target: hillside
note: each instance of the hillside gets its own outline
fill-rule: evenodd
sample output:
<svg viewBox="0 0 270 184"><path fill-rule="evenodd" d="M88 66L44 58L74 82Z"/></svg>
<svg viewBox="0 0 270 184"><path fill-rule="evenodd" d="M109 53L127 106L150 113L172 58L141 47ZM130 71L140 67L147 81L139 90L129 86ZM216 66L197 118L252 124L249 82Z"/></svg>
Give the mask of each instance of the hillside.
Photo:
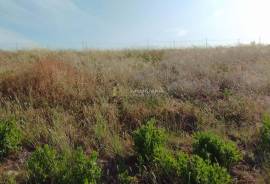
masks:
<svg viewBox="0 0 270 184"><path fill-rule="evenodd" d="M221 47L213 48L195 48L168 50L79 51L57 51L41 50L10 52L0 51L0 183L61 183L211 183L267 183L270 179L270 74L270 46L251 45L228 48Z"/></svg>

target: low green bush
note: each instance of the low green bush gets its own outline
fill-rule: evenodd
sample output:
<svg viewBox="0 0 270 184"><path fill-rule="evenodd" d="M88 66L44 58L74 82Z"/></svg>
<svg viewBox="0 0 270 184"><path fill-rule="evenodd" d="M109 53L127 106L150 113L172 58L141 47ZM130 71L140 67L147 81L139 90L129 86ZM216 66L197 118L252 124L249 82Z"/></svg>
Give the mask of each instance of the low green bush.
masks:
<svg viewBox="0 0 270 184"><path fill-rule="evenodd" d="M77 184L93 184L98 182L100 178L101 174L101 168L98 166L97 161L98 156L96 152L93 152L89 157L84 154L81 148L72 154L71 158L67 160L67 166L65 167L63 175L64 175L64 183Z"/></svg>
<svg viewBox="0 0 270 184"><path fill-rule="evenodd" d="M156 163L158 163L157 167L161 169L164 174L168 177L181 182L179 183L202 184L228 184L232 182L231 176L230 176L225 168L223 168L216 164L212 164L208 161L203 160L203 159L196 155L190 157L186 154L180 153L175 157L169 152L161 148L156 156Z"/></svg>
<svg viewBox="0 0 270 184"><path fill-rule="evenodd" d="M147 125L144 125L140 128L134 132L133 137L135 145L135 150L137 153L140 159L143 163L147 163L153 160L154 158L154 154L155 150L160 148L164 146L166 138L165 131L162 129L156 127L155 125L155 121L156 120L152 119L145 124Z"/></svg>
<svg viewBox="0 0 270 184"><path fill-rule="evenodd" d="M21 134L20 130L16 127L16 121L13 119L9 119L11 120L0 120L0 159L2 159L8 155L11 152L18 150L19 146L21 142Z"/></svg>
<svg viewBox="0 0 270 184"><path fill-rule="evenodd" d="M263 119L263 126L261 132L261 146L262 150L266 152L270 152L270 117L269 115L265 115Z"/></svg>
<svg viewBox="0 0 270 184"><path fill-rule="evenodd" d="M60 160L58 155L55 149L52 148L47 145L46 145L42 148L40 147L36 149L36 150L27 161L27 166L29 178L29 182L32 183L41 183L39 184L54 183L56 179L57 180L60 174Z"/></svg>
<svg viewBox="0 0 270 184"><path fill-rule="evenodd" d="M196 134L195 134L193 146L193 152L198 155L204 159L208 160L209 159L212 163L216 163L216 162L220 165L226 167L230 167L231 165L236 163L242 159L242 156L236 145L236 144L231 141L227 140L226 141L224 140L220 137L212 133L208 132L200 132Z"/></svg>
<svg viewBox="0 0 270 184"><path fill-rule="evenodd" d="M162 171L164 174L172 176L175 175L175 172L177 168L177 162L172 152L163 147L161 147L155 150L154 158L154 162L159 169L162 169Z"/></svg>
<svg viewBox="0 0 270 184"><path fill-rule="evenodd" d="M200 157L196 155L190 157L186 154L182 153L178 153L176 157L170 150L165 148L165 134L163 129L159 129L154 126L155 121L151 119L147 124L143 126L134 133L135 150L142 160L144 164L155 168L154 171L156 176L161 177L167 177L170 181L177 180L183 183L202 184L228 184L232 182L231 176L228 173L226 169L220 166L216 163L212 163L211 160L210 154L215 154L222 155L222 159L225 158L221 163L225 163L226 166L228 161L231 165L231 163L241 157L237 149L235 150L231 148L232 146L229 141L229 148L225 147L227 142L222 142L220 138L214 135L201 133L196 135L194 146L194 151L197 153L202 155L207 154L207 157ZM203 149L203 152L200 152L202 148L211 148L209 149ZM231 150L236 151L231 154ZM228 154L228 158L224 157ZM207 138L210 136L209 141ZM221 154L226 154L224 156ZM223 151L225 152L218 152Z"/></svg>
<svg viewBox="0 0 270 184"><path fill-rule="evenodd" d="M184 155L183 155L178 158L179 164L178 163L179 169L179 174L184 183L197 184L227 184L232 183L232 180L226 169L221 167L216 164L212 165L208 162L203 160L203 159L196 155L195 155L188 159L185 158L188 158Z"/></svg>
<svg viewBox="0 0 270 184"><path fill-rule="evenodd" d="M100 178L101 174L101 169L97 163L97 154L94 152L91 156L87 157L82 150L75 151L70 154L60 153L54 149L47 145L42 148L38 148L30 157L27 162L27 167L29 179L29 183L36 183L43 184L47 183L70 184L89 184L89 183L93 184L98 182Z"/></svg>

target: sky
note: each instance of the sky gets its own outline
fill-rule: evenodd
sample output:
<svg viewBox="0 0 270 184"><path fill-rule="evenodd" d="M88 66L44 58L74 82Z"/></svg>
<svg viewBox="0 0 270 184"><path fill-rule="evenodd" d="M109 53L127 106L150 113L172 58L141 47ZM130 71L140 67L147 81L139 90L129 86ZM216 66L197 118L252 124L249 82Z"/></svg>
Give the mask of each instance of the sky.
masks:
<svg viewBox="0 0 270 184"><path fill-rule="evenodd" d="M241 42L260 41L266 43L270 42L270 26L269 22L270 14L268 10L270 6L270 0L161 0L0 0L0 48L35 47L62 48L106 48L129 47L175 44L187 43L198 44L204 44L207 40L210 44L216 42L221 44L227 42Z"/></svg>

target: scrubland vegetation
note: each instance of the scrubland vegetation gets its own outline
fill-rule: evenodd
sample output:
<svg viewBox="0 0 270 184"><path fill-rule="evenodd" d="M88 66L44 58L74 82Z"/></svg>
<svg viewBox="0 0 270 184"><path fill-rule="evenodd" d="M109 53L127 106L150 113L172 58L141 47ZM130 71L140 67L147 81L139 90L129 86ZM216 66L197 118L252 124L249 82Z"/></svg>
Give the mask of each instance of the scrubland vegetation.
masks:
<svg viewBox="0 0 270 184"><path fill-rule="evenodd" d="M0 183L54 183L58 184L117 183L155 183L222 184L270 183L270 46L253 45L227 48L196 48L169 50L133 50L111 51L53 51L41 50L10 52L0 51Z"/></svg>

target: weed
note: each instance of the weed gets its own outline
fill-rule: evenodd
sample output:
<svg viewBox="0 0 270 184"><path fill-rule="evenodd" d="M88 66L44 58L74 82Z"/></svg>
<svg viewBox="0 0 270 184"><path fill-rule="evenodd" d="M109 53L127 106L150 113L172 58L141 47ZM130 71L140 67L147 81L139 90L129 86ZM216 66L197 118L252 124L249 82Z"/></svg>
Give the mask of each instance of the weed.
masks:
<svg viewBox="0 0 270 184"><path fill-rule="evenodd" d="M177 162L174 156L171 151L163 147L159 147L159 148L155 150L154 159L153 163L154 162L156 164L157 168L162 168L162 172L167 176L173 177L177 168Z"/></svg>
<svg viewBox="0 0 270 184"><path fill-rule="evenodd" d="M135 149L138 155L142 162L142 163L146 163L153 160L154 156L155 150L160 148L160 147L164 146L166 136L164 130L155 127L155 119L152 119L145 124L147 125L144 125L140 128L134 132L133 137L135 145Z"/></svg>
<svg viewBox="0 0 270 184"><path fill-rule="evenodd" d="M62 153L58 152L50 146L46 145L43 148L39 147L31 156L27 162L27 167L29 178L29 183L57 183L62 184L66 183L75 184L81 184L96 183L99 181L101 174L101 169L97 163L97 155L94 151L90 157L86 156L81 149L73 152L69 155L68 153Z"/></svg>
<svg viewBox="0 0 270 184"><path fill-rule="evenodd" d="M60 174L60 170L61 168L57 152L56 150L52 148L47 145L46 145L42 148L40 147L36 149L36 150L31 156L27 162L27 165L29 177L29 182L32 183L38 183L42 184L51 183L55 182L58 178Z"/></svg>
<svg viewBox="0 0 270 184"><path fill-rule="evenodd" d="M196 184L228 184L232 183L232 180L226 169L221 167L217 165L216 164L212 165L198 156L194 155L196 156L192 156L188 161L184 160L186 157L179 159L183 165L180 165L180 174L182 177L185 183Z"/></svg>
<svg viewBox="0 0 270 184"><path fill-rule="evenodd" d="M226 167L230 167L231 165L236 163L242 159L242 157L241 153L233 142L228 140L224 140L220 137L212 133L208 132L199 132L194 137L195 141L193 144L193 152L201 157L214 163L216 162L220 165Z"/></svg>
<svg viewBox="0 0 270 184"><path fill-rule="evenodd" d="M176 180L184 182L182 183L203 184L228 184L232 182L231 177L228 173L226 169L219 166L220 165L214 164L213 165L209 162L204 160L196 155L190 157L186 154L181 152L177 154L176 158L167 150L161 148L156 156L156 160L158 164L157 167L162 169L163 177L165 176L172 179L172 181L176 181Z"/></svg>
<svg viewBox="0 0 270 184"><path fill-rule="evenodd" d="M16 123L15 119L11 119L7 120L0 120L0 159L3 159L3 157L7 156L9 153L15 151L19 149L19 147L21 140L21 134L20 130L16 127Z"/></svg>
<svg viewBox="0 0 270 184"><path fill-rule="evenodd" d="M63 174L64 178L62 183L79 184L93 184L97 183L100 179L101 175L101 169L97 163L97 158L98 154L94 151L89 157L85 155L81 149L79 149L73 153L71 157L67 159L67 165L65 166Z"/></svg>

